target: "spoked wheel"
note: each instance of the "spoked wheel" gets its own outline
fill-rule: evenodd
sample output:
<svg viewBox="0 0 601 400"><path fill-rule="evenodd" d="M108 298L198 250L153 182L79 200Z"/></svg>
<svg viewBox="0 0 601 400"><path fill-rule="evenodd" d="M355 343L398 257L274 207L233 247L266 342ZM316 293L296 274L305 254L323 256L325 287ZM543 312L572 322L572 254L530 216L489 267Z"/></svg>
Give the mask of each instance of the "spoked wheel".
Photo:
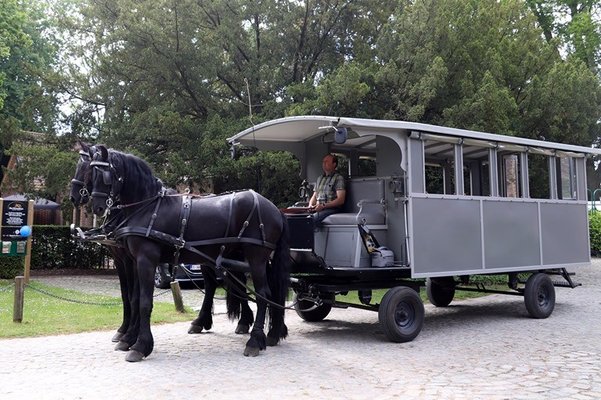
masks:
<svg viewBox="0 0 601 400"><path fill-rule="evenodd" d="M155 270L154 281L155 287L159 289L167 289L170 287L171 279L167 274L168 266L162 264L157 266Z"/></svg>
<svg viewBox="0 0 601 400"><path fill-rule="evenodd" d="M526 308L531 317L539 319L546 318L553 312L555 304L555 289L551 279L546 273L535 273L530 276L526 282L524 292L524 299Z"/></svg>
<svg viewBox="0 0 601 400"><path fill-rule="evenodd" d="M329 293L321 294L320 297L323 301L321 304L317 305L313 302L309 300L297 300L306 296L304 293L296 293L294 299L294 307L297 314L304 320L310 322L316 322L324 320L330 312L335 298L335 294Z"/></svg>
<svg viewBox="0 0 601 400"><path fill-rule="evenodd" d="M394 287L385 294L379 307L379 321L383 329L385 334L390 341L401 343L413 340L420 332L423 326L424 316L425 313L423 304L419 295L416 291L408 287Z"/></svg>
<svg viewBox="0 0 601 400"><path fill-rule="evenodd" d="M430 303L437 307L446 307L452 302L455 292L455 280L451 277L447 277L445 278L428 278L426 281L426 292Z"/></svg>

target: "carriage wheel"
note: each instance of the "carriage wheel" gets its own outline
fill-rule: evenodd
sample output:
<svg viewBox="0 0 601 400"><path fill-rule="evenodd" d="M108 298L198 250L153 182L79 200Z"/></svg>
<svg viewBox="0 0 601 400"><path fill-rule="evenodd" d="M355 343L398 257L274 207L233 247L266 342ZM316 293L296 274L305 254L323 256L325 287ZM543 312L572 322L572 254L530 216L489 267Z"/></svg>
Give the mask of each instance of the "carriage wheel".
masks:
<svg viewBox="0 0 601 400"><path fill-rule="evenodd" d="M390 341L401 343L413 340L420 332L422 328L425 314L423 303L418 293L414 290L408 287L394 287L385 294L379 307L379 322L383 329L385 334Z"/></svg>
<svg viewBox="0 0 601 400"><path fill-rule="evenodd" d="M331 310L335 297L334 293L328 294L321 294L320 297L324 302L316 307L312 301L306 300L298 300L299 295L305 295L302 293L300 294L295 294L294 303L294 307L297 314L304 320L310 322L317 322L321 321L327 317Z"/></svg>
<svg viewBox="0 0 601 400"><path fill-rule="evenodd" d="M449 305L452 301L454 297L455 291L455 283L453 278L449 277L450 278L427 278L426 283L426 290L427 296L431 304L437 307L445 307Z"/></svg>
<svg viewBox="0 0 601 400"><path fill-rule="evenodd" d="M524 295L524 299L526 308L531 317L539 319L546 318L553 312L555 304L555 289L551 279L546 273L535 273L530 276L525 284Z"/></svg>

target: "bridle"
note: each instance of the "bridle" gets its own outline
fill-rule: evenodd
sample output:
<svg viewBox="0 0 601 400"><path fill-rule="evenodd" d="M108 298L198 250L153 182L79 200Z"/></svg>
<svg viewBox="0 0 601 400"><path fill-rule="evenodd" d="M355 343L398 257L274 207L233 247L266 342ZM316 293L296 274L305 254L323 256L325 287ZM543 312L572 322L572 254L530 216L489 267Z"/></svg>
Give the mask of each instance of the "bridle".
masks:
<svg viewBox="0 0 601 400"><path fill-rule="evenodd" d="M115 168L110 162L97 160L94 160L89 163L92 170L93 181L95 181L94 174L97 173L102 173L102 180L104 185L109 187L110 189L108 193L93 190L90 197L106 198L106 206L105 215L110 213L111 207L115 204L118 193L114 193L114 182L123 182L123 178L118 176Z"/></svg>
<svg viewBox="0 0 601 400"><path fill-rule="evenodd" d="M79 191L78 191L81 197L80 202L82 204L84 204L88 201L82 201L83 199L87 199L90 197L90 193L87 187L86 182L78 179L74 177L71 181L72 186L80 187ZM89 163L91 159L90 155L83 150L79 151L80 158L79 163Z"/></svg>

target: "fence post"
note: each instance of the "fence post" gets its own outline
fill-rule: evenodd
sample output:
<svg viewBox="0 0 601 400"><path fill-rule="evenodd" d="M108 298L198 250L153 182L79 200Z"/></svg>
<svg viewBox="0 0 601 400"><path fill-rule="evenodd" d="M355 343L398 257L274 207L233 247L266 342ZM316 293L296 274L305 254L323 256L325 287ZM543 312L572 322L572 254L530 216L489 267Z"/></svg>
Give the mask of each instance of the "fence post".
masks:
<svg viewBox="0 0 601 400"><path fill-rule="evenodd" d="M13 322L21 323L23 318L24 295L25 281L24 276L16 276L15 279L14 302L13 315Z"/></svg>
<svg viewBox="0 0 601 400"><path fill-rule="evenodd" d="M178 281L174 281L170 283L171 288L173 297L176 310L181 313L185 312L180 286Z"/></svg>

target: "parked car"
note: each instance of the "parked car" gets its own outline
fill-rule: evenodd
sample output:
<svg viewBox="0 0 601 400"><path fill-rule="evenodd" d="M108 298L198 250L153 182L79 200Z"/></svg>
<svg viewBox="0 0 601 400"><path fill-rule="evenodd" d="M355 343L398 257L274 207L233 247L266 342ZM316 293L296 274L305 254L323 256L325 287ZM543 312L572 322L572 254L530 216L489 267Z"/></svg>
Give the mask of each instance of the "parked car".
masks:
<svg viewBox="0 0 601 400"><path fill-rule="evenodd" d="M194 288L198 287L202 288L204 285L204 281L200 264L179 264L175 272L175 280L179 282L181 288ZM157 266L155 272L155 287L161 289L166 289L170 288L170 284L172 281L173 271L174 269L172 265L167 263L162 263Z"/></svg>

